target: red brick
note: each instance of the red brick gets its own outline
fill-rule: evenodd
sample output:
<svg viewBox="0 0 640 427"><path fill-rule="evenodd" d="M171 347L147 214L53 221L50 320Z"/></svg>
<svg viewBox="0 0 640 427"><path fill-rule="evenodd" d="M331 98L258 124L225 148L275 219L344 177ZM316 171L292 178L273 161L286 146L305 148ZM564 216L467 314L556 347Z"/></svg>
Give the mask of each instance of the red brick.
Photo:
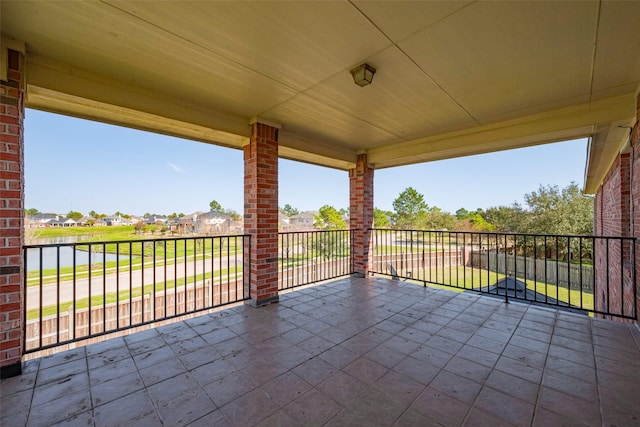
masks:
<svg viewBox="0 0 640 427"><path fill-rule="evenodd" d="M245 233L250 234L252 239L250 260L252 270L250 280L250 294L255 304L260 305L262 301L278 295L278 284L277 263L272 261L278 257L278 184L277 129L260 123L252 124L250 143L243 148L245 170L244 179L244 196L245 200L244 217Z"/></svg>
<svg viewBox="0 0 640 427"><path fill-rule="evenodd" d="M21 72L22 56L17 52L9 49L8 74L10 85L0 81L0 91L4 96L0 100L0 131L0 177L2 192L2 200L0 207L0 266L22 266L22 252L21 247L23 243L22 224L24 195L23 190L24 175L23 155L24 85L20 80L24 77ZM22 273L0 276L0 331L2 331L0 343L0 362L3 366L19 362L21 357L22 319Z"/></svg>
<svg viewBox="0 0 640 427"><path fill-rule="evenodd" d="M361 154L357 156L356 167L349 170L350 195L350 226L353 237L353 241L351 251L353 259L353 271L361 275L366 275L371 268L371 260L369 256L369 248L371 237L370 229L373 225L373 179L374 173L373 169L369 167L366 154Z"/></svg>

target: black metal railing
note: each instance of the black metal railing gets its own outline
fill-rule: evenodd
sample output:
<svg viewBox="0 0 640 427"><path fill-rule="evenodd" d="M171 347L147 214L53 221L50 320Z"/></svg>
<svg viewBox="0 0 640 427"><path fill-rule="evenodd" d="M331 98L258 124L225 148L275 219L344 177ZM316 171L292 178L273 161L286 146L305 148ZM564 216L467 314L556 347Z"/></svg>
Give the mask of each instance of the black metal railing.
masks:
<svg viewBox="0 0 640 427"><path fill-rule="evenodd" d="M466 291L475 291L508 299L514 299L602 316L612 316L632 319L636 317L636 242L634 238L591 236L546 235L407 230L372 229L372 273L388 275L394 278L450 287Z"/></svg>
<svg viewBox="0 0 640 427"><path fill-rule="evenodd" d="M351 271L351 232L347 230L329 230L327 231L307 231L279 233L279 289L283 290L349 275Z"/></svg>
<svg viewBox="0 0 640 427"><path fill-rule="evenodd" d="M24 352L27 353L208 309L248 299L248 294L250 239L248 235L224 236L58 244L24 246L25 268Z"/></svg>

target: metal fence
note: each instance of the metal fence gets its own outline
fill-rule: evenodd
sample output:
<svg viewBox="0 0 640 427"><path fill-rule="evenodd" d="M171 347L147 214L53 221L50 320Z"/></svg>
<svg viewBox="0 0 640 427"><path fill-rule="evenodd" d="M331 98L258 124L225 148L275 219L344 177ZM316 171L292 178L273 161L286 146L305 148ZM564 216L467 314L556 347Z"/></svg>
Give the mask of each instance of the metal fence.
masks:
<svg viewBox="0 0 640 427"><path fill-rule="evenodd" d="M511 298L537 304L551 305L564 310L585 312L591 315L620 317L632 319L636 317L637 303L636 294L636 239L619 237L515 234L409 230L372 229L373 252L371 272L390 276L399 280L410 280L455 288L464 291L475 291L504 298L507 302Z"/></svg>
<svg viewBox="0 0 640 427"><path fill-rule="evenodd" d="M282 290L349 275L352 270L350 251L351 241L351 232L347 230L330 230L328 231L308 231L279 233L279 289Z"/></svg>
<svg viewBox="0 0 640 427"><path fill-rule="evenodd" d="M25 334L24 351L27 353L208 309L248 299L249 261L250 239L248 235L162 239L40 245L28 245L24 247L25 265Z"/></svg>

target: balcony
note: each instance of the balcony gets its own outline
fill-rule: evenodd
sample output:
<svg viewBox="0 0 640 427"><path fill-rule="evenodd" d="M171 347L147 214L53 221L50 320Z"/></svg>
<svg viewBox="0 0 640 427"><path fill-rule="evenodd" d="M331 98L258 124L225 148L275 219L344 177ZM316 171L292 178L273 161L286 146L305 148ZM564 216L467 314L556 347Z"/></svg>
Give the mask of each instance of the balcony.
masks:
<svg viewBox="0 0 640 427"><path fill-rule="evenodd" d="M2 380L2 424L34 426L68 422L72 425L240 425L544 425L633 425L640 417L636 396L640 391L640 331L631 325L538 306L489 298L477 293L457 292L377 277L340 279L282 294L279 302L258 309L241 304L200 316L26 362L23 376Z"/></svg>
<svg viewBox="0 0 640 427"><path fill-rule="evenodd" d="M37 265L36 274L27 272L25 347L27 358L22 376L2 380L2 424L39 426L65 422L81 425L556 425L560 424L633 425L640 416L634 397L640 390L640 331L635 323L613 322L602 317L635 318L635 302L625 298L630 288L635 294L635 271L610 262L611 252L623 260L636 257L633 239L405 230L371 230L370 278L351 278L350 231L279 233L278 269L280 302L255 309L247 304L246 281L252 244L247 235L25 246L25 266ZM608 295L620 295L620 302L597 298L604 284Z"/></svg>

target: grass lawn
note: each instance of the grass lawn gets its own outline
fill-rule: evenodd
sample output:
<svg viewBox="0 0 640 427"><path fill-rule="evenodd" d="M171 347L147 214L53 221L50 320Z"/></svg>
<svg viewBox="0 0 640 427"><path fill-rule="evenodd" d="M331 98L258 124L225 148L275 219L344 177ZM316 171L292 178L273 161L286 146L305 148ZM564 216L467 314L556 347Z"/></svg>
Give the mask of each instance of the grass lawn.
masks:
<svg viewBox="0 0 640 427"><path fill-rule="evenodd" d="M455 267L434 268L419 272L412 272L412 282L421 283L426 280L428 286L432 286L463 291L492 285L506 276L502 274L479 269L460 266ZM518 279L526 283L528 289L532 290L556 300L588 310L594 310L594 294L590 293L538 281ZM399 270L398 275L402 276L404 273Z"/></svg>
<svg viewBox="0 0 640 427"><path fill-rule="evenodd" d="M77 245L77 249L83 251L91 250L91 254L116 253L132 258L115 261L111 261L94 263L91 267L91 276L102 276L105 271L110 274L142 269L142 258L146 267L153 266L153 258L156 266L170 265L180 262L192 262L196 259L234 256L243 252L243 237L209 237L185 240L180 238L164 240L141 240L130 242L105 244ZM56 283L58 272L55 268L41 270L32 270L27 273L27 286L36 286L40 284L39 279L42 274L44 284ZM134 237L121 229L134 227L100 227L106 229L115 229L118 233L112 233L109 238L124 240L130 240ZM60 267L60 280L73 280L73 267ZM89 265L76 265L76 279L88 278ZM68 229L44 229L44 231L65 231ZM108 241L105 236L101 236L101 241ZM35 253L31 256L38 257L36 250L31 250ZM95 228L93 227L73 227L77 228Z"/></svg>
<svg viewBox="0 0 640 427"><path fill-rule="evenodd" d="M95 241L100 240L108 241L113 240L134 240L150 237L142 235L136 235L134 226L125 226L97 227L89 226L87 227L58 227L30 229L29 233L33 239L39 239L74 236L73 237L81 236L85 238L81 240L91 240Z"/></svg>

